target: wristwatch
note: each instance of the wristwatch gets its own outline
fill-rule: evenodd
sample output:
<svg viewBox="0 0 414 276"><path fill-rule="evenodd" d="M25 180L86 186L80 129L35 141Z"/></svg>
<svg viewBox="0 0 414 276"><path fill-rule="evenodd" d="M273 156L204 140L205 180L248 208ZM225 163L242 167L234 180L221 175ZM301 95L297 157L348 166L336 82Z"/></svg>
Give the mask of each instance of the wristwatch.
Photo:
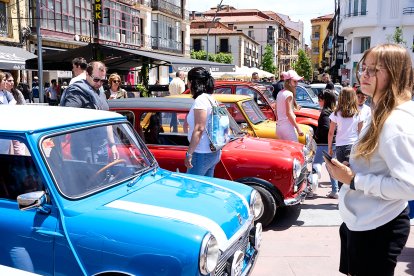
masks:
<svg viewBox="0 0 414 276"><path fill-rule="evenodd" d="M355 187L354 178L355 180L355 175L354 175L351 180L350 185L350 189L352 190L356 190Z"/></svg>
<svg viewBox="0 0 414 276"><path fill-rule="evenodd" d="M191 155L187 150L186 155L186 159L188 157L192 157L192 153Z"/></svg>

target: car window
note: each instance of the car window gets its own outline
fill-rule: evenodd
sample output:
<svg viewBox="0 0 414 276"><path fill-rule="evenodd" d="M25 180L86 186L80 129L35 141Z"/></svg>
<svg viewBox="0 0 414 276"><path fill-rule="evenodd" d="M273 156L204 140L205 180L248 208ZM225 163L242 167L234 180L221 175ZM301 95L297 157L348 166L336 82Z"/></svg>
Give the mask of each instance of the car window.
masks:
<svg viewBox="0 0 414 276"><path fill-rule="evenodd" d="M136 135L128 123L120 123L122 124L104 125L91 128L78 129L46 137L41 141L41 150L59 191L65 196L72 199L84 197L117 184L131 178L150 169L155 162L151 154L140 139ZM119 158L115 159L114 150L119 154ZM108 143L110 136L114 143Z"/></svg>
<svg viewBox="0 0 414 276"><path fill-rule="evenodd" d="M245 95L249 96L254 99L256 100L257 95L256 95L255 91L245 86L237 86L236 89L236 94L239 95Z"/></svg>
<svg viewBox="0 0 414 276"><path fill-rule="evenodd" d="M311 99L305 89L301 87L296 87L296 100L301 101L311 101Z"/></svg>
<svg viewBox="0 0 414 276"><path fill-rule="evenodd" d="M187 113L181 112L149 112L141 115L141 125L143 126L145 141L146 144L171 145L188 145L187 134L188 130L188 126L186 122L186 117Z"/></svg>
<svg viewBox="0 0 414 276"><path fill-rule="evenodd" d="M252 124L257 124L267 119L258 106L254 101L250 100L248 101L244 101L241 105L244 111Z"/></svg>
<svg viewBox="0 0 414 276"><path fill-rule="evenodd" d="M236 122L237 124L246 123L246 120L242 112L236 103L226 103L225 105L228 112L233 118Z"/></svg>
<svg viewBox="0 0 414 276"><path fill-rule="evenodd" d="M215 94L232 94L232 89L229 87L218 87L220 88L216 88L214 91Z"/></svg>
<svg viewBox="0 0 414 276"><path fill-rule="evenodd" d="M16 200L18 196L25 193L43 190L44 187L43 182L31 156L27 149L23 141L0 138L0 199Z"/></svg>

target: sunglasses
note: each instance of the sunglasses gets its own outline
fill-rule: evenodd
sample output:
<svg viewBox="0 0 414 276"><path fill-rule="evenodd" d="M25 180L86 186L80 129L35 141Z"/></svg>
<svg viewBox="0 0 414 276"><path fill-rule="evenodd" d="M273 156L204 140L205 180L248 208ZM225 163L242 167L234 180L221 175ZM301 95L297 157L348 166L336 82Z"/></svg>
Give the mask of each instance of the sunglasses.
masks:
<svg viewBox="0 0 414 276"><path fill-rule="evenodd" d="M120 83L122 81L118 80L114 80L111 82L116 83Z"/></svg>
<svg viewBox="0 0 414 276"><path fill-rule="evenodd" d="M93 76L94 75L90 75L92 79L95 83L100 82L104 82L108 79L104 78L101 78L103 79Z"/></svg>

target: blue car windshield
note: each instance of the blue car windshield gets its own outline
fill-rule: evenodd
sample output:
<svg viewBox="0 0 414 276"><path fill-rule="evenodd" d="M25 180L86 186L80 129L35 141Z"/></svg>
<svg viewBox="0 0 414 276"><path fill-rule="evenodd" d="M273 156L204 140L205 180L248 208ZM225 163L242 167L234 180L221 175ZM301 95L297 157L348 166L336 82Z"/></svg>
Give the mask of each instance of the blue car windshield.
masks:
<svg viewBox="0 0 414 276"><path fill-rule="evenodd" d="M77 129L73 131L61 133L57 135L47 137L42 140L41 145L42 152L59 191L66 197L71 199L75 199L84 197L133 178L149 170L156 165L155 160L142 141L137 136L129 124L123 123L118 124L102 125L91 128Z"/></svg>

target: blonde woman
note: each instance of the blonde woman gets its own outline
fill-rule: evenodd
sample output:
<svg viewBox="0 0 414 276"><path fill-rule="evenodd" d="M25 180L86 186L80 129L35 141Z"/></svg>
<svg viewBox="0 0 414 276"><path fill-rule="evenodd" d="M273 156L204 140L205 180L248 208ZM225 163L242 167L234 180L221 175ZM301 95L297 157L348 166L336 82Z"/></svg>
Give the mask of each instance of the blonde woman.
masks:
<svg viewBox="0 0 414 276"><path fill-rule="evenodd" d="M298 142L298 138L297 135L302 136L304 135L296 121L296 117L294 113L294 108L298 107L295 100L296 96L296 88L298 81L304 79L301 77L293 70L288 71L283 73L284 85L284 89L280 91L277 95L276 101L277 121L276 127L277 131L277 135L279 139L286 140L294 141Z"/></svg>
<svg viewBox="0 0 414 276"><path fill-rule="evenodd" d="M339 193L339 210L344 223L340 226L341 247L340 272L349 275L394 275L397 259L406 243L410 230L409 212L406 201L414 199L414 183L412 175L414 168L414 115L414 104L411 100L414 82L413 77L413 67L410 54L404 47L394 44L386 44L376 46L366 51L358 65L360 72L359 82L363 93L371 97L373 101L371 120L363 130L359 139L352 149L349 163L349 167L334 159L330 162L326 161L328 170L333 177L344 183Z"/></svg>
<svg viewBox="0 0 414 276"><path fill-rule="evenodd" d="M348 88L343 88L338 98L338 102L335 111L329 116L330 122L328 137L328 152L332 157L333 153L333 138L336 130L335 144L336 148L336 157L339 162L343 163L344 161L348 162L352 146L356 143L363 124L363 120L359 115L356 93L352 88L346 87ZM338 182L339 190L343 183Z"/></svg>
<svg viewBox="0 0 414 276"><path fill-rule="evenodd" d="M121 77L116 73L112 73L108 79L109 89L105 92L107 99L114 99L127 98L127 92L123 89L120 87L121 83Z"/></svg>

